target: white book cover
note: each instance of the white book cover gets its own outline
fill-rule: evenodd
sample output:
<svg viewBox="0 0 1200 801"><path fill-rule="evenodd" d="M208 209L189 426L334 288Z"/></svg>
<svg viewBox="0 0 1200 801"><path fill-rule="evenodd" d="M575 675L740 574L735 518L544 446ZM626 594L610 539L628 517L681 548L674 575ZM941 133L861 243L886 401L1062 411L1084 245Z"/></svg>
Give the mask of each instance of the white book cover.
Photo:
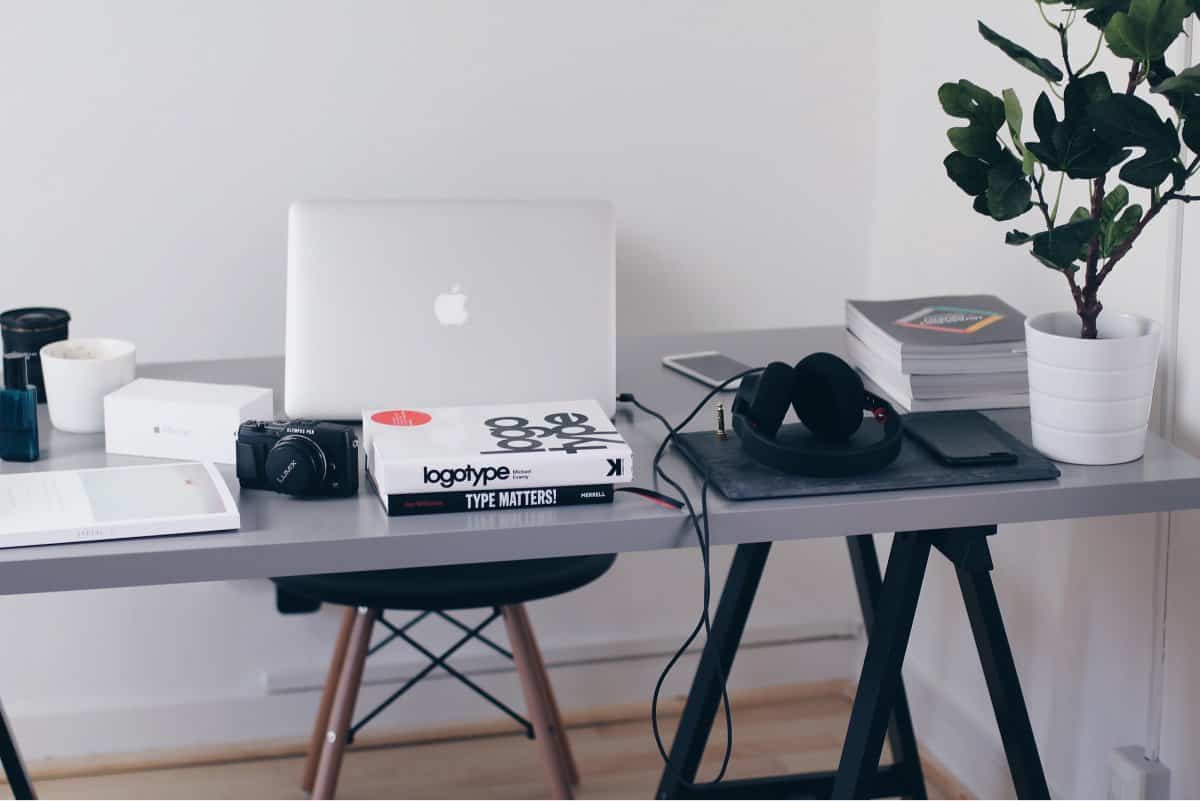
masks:
<svg viewBox="0 0 1200 801"><path fill-rule="evenodd" d="M0 548L229 530L240 528L240 514L225 481L211 463L192 462L0 474Z"/></svg>
<svg viewBox="0 0 1200 801"><path fill-rule="evenodd" d="M591 400L413 409L364 410L363 416L363 445L368 471L381 495L491 489L558 487L591 484L622 484L632 480L631 450L599 405Z"/></svg>

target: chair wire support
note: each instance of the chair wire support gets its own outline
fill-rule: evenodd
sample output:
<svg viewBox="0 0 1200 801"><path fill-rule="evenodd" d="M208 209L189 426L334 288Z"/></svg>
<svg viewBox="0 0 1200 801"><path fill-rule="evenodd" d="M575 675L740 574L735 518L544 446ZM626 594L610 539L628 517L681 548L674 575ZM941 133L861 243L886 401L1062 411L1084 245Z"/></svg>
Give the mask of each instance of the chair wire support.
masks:
<svg viewBox="0 0 1200 801"><path fill-rule="evenodd" d="M348 729L347 744L351 744L359 731L414 686L439 667L511 718L521 727L527 739L535 739L533 727L529 721L466 675L449 664L448 659L469 642L476 640L508 659L513 660L513 654L482 633L484 629L497 620L502 614L499 607L493 607L491 613L479 624L472 627L442 610L422 612L398 627L381 614L376 621L390 632L368 650L368 657L399 638L427 659L429 663L406 681L397 689ZM463 632L462 636L438 655L411 636L409 630L432 615L438 617Z"/></svg>

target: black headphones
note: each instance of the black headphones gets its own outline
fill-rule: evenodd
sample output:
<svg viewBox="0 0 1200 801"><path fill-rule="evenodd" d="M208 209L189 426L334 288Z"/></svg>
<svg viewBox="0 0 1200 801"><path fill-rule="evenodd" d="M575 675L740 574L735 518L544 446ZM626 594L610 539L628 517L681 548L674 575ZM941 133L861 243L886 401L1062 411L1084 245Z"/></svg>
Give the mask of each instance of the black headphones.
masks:
<svg viewBox="0 0 1200 801"><path fill-rule="evenodd" d="M783 362L771 362L761 373L743 378L732 408L733 426L746 453L758 462L785 472L816 476L843 476L869 472L882 468L894 461L900 452L903 430L901 419L889 403L865 390L861 377L851 366L833 354L821 352L808 355L793 367ZM816 439L805 445L784 444L775 439L790 405ZM884 427L883 438L863 446L849 446L845 443L862 426L864 409L869 410Z"/></svg>

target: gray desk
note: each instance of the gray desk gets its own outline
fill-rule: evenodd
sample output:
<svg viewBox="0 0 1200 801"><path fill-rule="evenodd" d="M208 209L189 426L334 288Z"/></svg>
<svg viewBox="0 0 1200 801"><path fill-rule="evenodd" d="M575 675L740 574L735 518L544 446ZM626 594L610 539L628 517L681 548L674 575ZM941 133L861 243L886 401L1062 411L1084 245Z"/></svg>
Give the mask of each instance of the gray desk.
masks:
<svg viewBox="0 0 1200 801"><path fill-rule="evenodd" d="M376 498L364 489L353 499L306 501L258 491L240 493L241 532L0 550L0 594L191 582L607 552L625 552L694 546L694 538L679 514L637 498L619 495L613 505L403 518L384 517ZM1058 481L734 503L713 495L710 505L714 545L852 535L867 532L958 527L1183 509L1196 506L1200 483L1200 461L1152 436L1144 460L1115 467L1087 468L1065 465ZM634 392L642 402L676 420L702 397L703 387L660 366L661 355L713 348L751 365L819 350L842 351L841 329L819 328L683 336L622 338L618 350L618 391ZM71 435L53 430L42 412L43 459L31 465L0 462L0 473L141 463L151 460L105 455L102 435ZM271 385L282 398L282 359L272 358L140 366L139 376ZM650 484L650 460L663 434L659 423L627 407L620 409L616 423L635 451L634 482ZM1029 438L1025 410L993 412L994 419L1021 437ZM700 486L678 455L670 454L663 465L692 492ZM237 497L239 491L231 467L222 470ZM696 427L712 427L711 415L700 415Z"/></svg>
<svg viewBox="0 0 1200 801"><path fill-rule="evenodd" d="M771 541L821 537L848 537L869 635L868 657L837 784L832 773L805 786L824 792L905 794L922 785L899 670L929 549L941 550L974 582L991 567L984 538L997 524L1182 509L1200 506L1200 461L1152 436L1144 460L1121 466L1089 468L1065 465L1057 481L732 503L716 495L710 499L713 543L741 545L717 617L716 646L707 649L684 717L701 735L675 746L682 764L699 758L716 707L711 678L716 661L729 666ZM264 492L240 493L241 532L0 550L0 595L401 567L695 546L694 533L684 516L633 496L619 496L613 505L405 518L384 517L376 498L365 490L352 499L303 501ZM703 387L660 366L662 355L716 348L748 364L795 358L816 350L843 351L840 328L807 329L621 339L618 348L618 391L633 392L643 402L676 420L702 396ZM281 399L282 359L267 358L141 366L141 376L270 385ZM105 455L102 437L55 432L43 415L43 461L30 465L0 462L0 473L138 463L146 460ZM1041 770L1010 657L987 676L991 687L997 669L1008 706L1020 705L1020 721L1004 720L997 700L1001 729L1016 727L1021 741L1009 758L1019 790L1036 791ZM655 420L624 407L615 421L635 452L634 480L651 485L650 460L664 433ZM907 547L882 584L869 532L909 532L896 538ZM893 751L909 777L889 785L874 771L890 714ZM993 412L994 419L1021 438L1029 439L1025 410ZM694 493L700 485L678 456L670 453L664 465ZM730 787L733 792L770 794L788 786L763 782ZM659 795L681 794L681 785L665 776ZM996 606L992 626L999 625L1004 655L1008 653ZM711 427L710 415L700 415L696 427ZM223 475L239 495L231 467ZM1033 765L1036 776L1021 777Z"/></svg>

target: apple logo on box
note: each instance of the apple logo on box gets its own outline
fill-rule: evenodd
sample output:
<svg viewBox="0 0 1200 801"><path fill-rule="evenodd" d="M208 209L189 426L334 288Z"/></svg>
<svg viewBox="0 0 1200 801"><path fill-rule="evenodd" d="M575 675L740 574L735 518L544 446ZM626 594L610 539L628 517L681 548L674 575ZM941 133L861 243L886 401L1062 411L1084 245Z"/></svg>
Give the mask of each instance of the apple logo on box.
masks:
<svg viewBox="0 0 1200 801"><path fill-rule="evenodd" d="M455 284L448 293L443 293L436 296L434 304L434 314L440 324L451 326L460 326L466 323L469 315L466 309L467 296L461 292L459 285Z"/></svg>

